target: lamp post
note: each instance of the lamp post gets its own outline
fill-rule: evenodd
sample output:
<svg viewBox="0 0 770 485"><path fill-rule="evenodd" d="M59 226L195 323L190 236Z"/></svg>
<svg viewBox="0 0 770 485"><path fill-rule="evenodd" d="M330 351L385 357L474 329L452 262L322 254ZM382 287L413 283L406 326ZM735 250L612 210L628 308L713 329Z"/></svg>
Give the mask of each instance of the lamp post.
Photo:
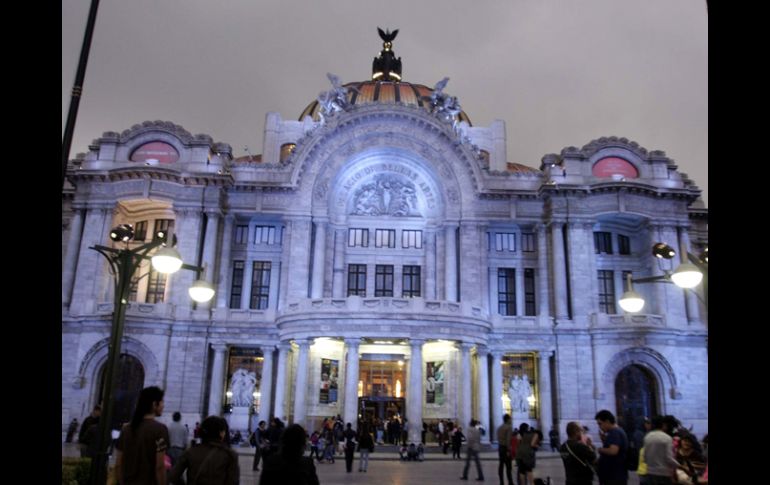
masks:
<svg viewBox="0 0 770 485"><path fill-rule="evenodd" d="M102 406L103 413L100 419L96 455L92 458L91 471L91 483L97 485L106 484L108 448L111 438L111 424L114 405L113 401L114 389L118 376L118 363L125 323L125 315L130 292L132 277L144 260L151 260L153 267L159 272L169 274L182 268L200 273L204 268L184 264L176 250L166 246L167 234L163 231L159 231L152 241L133 249L129 248L128 243L134 236L133 227L129 224L123 224L112 229L109 236L113 241L126 243L125 248L121 249L98 245L90 247L104 256L109 262L115 285L114 305L107 362L104 377ZM198 279L189 290L190 295L195 301L204 302L210 300L215 292L211 284ZM148 256L149 251L162 246L152 257Z"/></svg>
<svg viewBox="0 0 770 485"><path fill-rule="evenodd" d="M627 277L628 289L619 300L620 307L626 312L633 313L640 311L643 307L645 302L642 296L633 290L633 283L652 283L656 282L673 283L681 288L693 290L694 294L704 303L706 310L708 310L708 291L707 287L708 273L708 248L699 257L687 252L687 258L689 262L681 263L673 272L665 271L663 275L638 278L633 279L629 273ZM658 242L652 247L652 254L658 258L670 260L676 255L675 250L666 244ZM702 282L703 284L703 299L692 289Z"/></svg>

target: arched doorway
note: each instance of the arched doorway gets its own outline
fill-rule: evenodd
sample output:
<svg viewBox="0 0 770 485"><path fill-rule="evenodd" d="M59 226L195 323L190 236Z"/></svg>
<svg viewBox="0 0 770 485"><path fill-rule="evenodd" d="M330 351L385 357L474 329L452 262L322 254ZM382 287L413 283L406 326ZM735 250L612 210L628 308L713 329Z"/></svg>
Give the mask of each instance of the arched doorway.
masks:
<svg viewBox="0 0 770 485"><path fill-rule="evenodd" d="M633 436L633 431L637 429L643 430L643 418L658 414L657 405L658 386L654 377L650 371L639 365L634 364L624 368L619 372L615 382L616 407L619 423L629 436Z"/></svg>
<svg viewBox="0 0 770 485"><path fill-rule="evenodd" d="M144 381L145 373L144 368L138 359L128 354L121 354L118 364L118 375L114 395L114 413L112 418L111 429L119 429L123 423L130 421L134 409L140 392L144 386ZM103 401L104 383L104 379L106 364L100 370L100 379L98 403Z"/></svg>

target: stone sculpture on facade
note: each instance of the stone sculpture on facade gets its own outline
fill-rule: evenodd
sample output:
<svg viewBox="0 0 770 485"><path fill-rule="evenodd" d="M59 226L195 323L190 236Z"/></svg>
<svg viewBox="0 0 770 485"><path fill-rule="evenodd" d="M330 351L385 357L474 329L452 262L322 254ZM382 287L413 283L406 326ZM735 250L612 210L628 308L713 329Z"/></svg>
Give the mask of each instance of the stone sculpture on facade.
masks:
<svg viewBox="0 0 770 485"><path fill-rule="evenodd" d="M386 215L401 217L413 215L417 215L417 203L416 190L413 183L401 180L392 176L379 176L372 182L361 186L354 194L352 214L357 215L369 215L373 216Z"/></svg>
<svg viewBox="0 0 770 485"><path fill-rule="evenodd" d="M232 403L234 407L246 407L251 406L253 399L253 394L257 381L255 372L250 372L243 368L239 368L233 374L231 380Z"/></svg>
<svg viewBox="0 0 770 485"><path fill-rule="evenodd" d="M456 97L445 94L442 92L450 78L446 77L437 82L431 95L428 99L431 108L431 112L444 123L451 124L455 132L458 136L462 136L459 125L459 114L463 111Z"/></svg>
<svg viewBox="0 0 770 485"><path fill-rule="evenodd" d="M344 87L341 82L339 77L330 73L326 74L333 87L331 90L319 93L318 100L321 107L319 111L319 116L322 126L325 122L326 117L338 112L343 111L348 108L349 104L347 97L348 91L351 90L358 92L357 88L353 87Z"/></svg>

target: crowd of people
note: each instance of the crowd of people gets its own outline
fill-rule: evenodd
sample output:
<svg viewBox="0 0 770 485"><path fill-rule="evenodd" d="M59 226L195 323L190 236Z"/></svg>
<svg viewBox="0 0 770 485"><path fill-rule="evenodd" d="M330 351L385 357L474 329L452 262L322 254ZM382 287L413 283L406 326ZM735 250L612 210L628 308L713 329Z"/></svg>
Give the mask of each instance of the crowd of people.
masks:
<svg viewBox="0 0 770 485"><path fill-rule="evenodd" d="M374 421L358 423L358 430L338 416L323 419L319 429L309 434L298 424L287 426L277 416L261 422L248 439L255 450L252 470L261 471L258 484L319 484L315 464L334 463L336 454L343 454L347 473L352 472L355 453L359 453L358 472L367 473L370 454L378 443L396 444L401 461L424 461L426 432L432 432L444 454L451 445L454 459L461 459L461 447L466 444L465 463L460 480L468 480L472 461L475 465L478 481L485 480L480 461L481 441L486 431L477 419L471 419L466 430L453 422L442 420L432 425L422 424L421 443L407 443L408 421L396 417L386 423ZM708 484L708 435L701 442L672 415L643 418L644 429L634 430L629 437L609 410L600 410L595 417L601 443L594 444L585 425L572 421L566 425L566 440L559 445L559 431L553 428L549 433L550 450L559 452L565 469L566 485L591 485L596 477L601 485L626 485L629 470L637 470L640 485ZM195 426L192 442L188 440L189 429L181 423L181 413L174 412L172 423L167 426L156 420L164 410L163 390L153 386L142 390L130 422L124 424L115 443L116 457L115 473L118 483L131 483L235 485L239 483L238 455L231 449L231 443L241 440L230 431L226 419L211 415ZM533 478L537 452L543 444L543 433L523 422L514 428L510 414L505 414L495 433L498 445L498 477L501 485L513 485L515 464L517 485L537 485L539 480ZM78 440L82 456L94 457L101 409L97 405L79 427ZM71 442L77 430L77 422L68 428L67 441Z"/></svg>

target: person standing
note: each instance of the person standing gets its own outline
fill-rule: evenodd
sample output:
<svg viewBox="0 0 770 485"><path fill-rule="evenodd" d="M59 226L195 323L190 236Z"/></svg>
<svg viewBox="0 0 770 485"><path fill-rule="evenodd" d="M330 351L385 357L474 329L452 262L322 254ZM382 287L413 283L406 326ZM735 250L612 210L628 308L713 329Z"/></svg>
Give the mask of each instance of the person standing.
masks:
<svg viewBox="0 0 770 485"><path fill-rule="evenodd" d="M503 417L503 424L497 429L498 451L499 464L498 467L498 473L500 485L504 485L503 470L505 467L505 472L507 477L508 485L513 485L512 472L512 460L510 450L510 444L512 436L512 429L511 416L506 413Z"/></svg>
<svg viewBox="0 0 770 485"><path fill-rule="evenodd" d="M252 466L252 471L259 471L259 463L262 456L262 451L266 444L264 435L266 430L266 424L264 420L259 421L257 429L255 429L251 437L250 441L255 447L255 453Z"/></svg>
<svg viewBox="0 0 770 485"><path fill-rule="evenodd" d="M477 481L483 481L484 477L479 458L479 454L481 449L481 435L480 430L475 426L479 423L475 419L471 419L467 432L466 461L461 480L467 480L471 459L475 461L477 472ZM509 470L509 477L510 475L510 468Z"/></svg>
<svg viewBox="0 0 770 485"><path fill-rule="evenodd" d="M536 462L536 457L535 453L540 445L540 435L535 429L531 429L527 423L522 423L519 428L521 438L516 451L516 462L518 470L518 482L520 485L533 484L533 472Z"/></svg>
<svg viewBox="0 0 770 485"><path fill-rule="evenodd" d="M368 464L369 454L374 451L374 441L368 426L365 422L360 431L358 442L358 446L360 454L359 472L367 472Z"/></svg>
<svg viewBox="0 0 770 485"><path fill-rule="evenodd" d="M463 439L467 439L462 432L462 428L459 426L454 429L451 437L452 445L452 449L453 453L452 458L461 459L460 453Z"/></svg>
<svg viewBox="0 0 770 485"><path fill-rule="evenodd" d="M131 421L123 426L117 445L116 467L118 483L127 485L132 484L167 485L167 476L164 459L169 443L169 435L167 427L154 419L162 415L164 404L164 391L154 385L143 389L140 393Z"/></svg>
<svg viewBox="0 0 770 485"><path fill-rule="evenodd" d="M298 423L286 427L281 436L279 452L271 455L265 459L259 481L259 485L320 485L312 458L303 456L306 445L306 432Z"/></svg>
<svg viewBox="0 0 770 485"><path fill-rule="evenodd" d="M88 444L84 438L85 438L86 433L92 425L97 424L101 413L101 406L95 405L90 415L85 418L80 428L80 431L78 435L78 441L80 448L80 454L82 458L88 456Z"/></svg>
<svg viewBox="0 0 770 485"><path fill-rule="evenodd" d="M168 426L169 438L169 449L168 454L171 459L172 466L174 466L182 455L187 447L188 437L188 431L186 427L181 424L181 415L178 411L173 414L172 423Z"/></svg>
<svg viewBox="0 0 770 485"><path fill-rule="evenodd" d="M654 416L651 421L651 430L644 437L642 450L643 454L641 457L645 463L646 472L644 475L644 482L639 482L648 485L665 485L672 484L672 478L675 470L678 464L674 457L672 437L663 430L664 422L662 416Z"/></svg>
<svg viewBox="0 0 770 485"><path fill-rule="evenodd" d="M238 457L234 451L225 445L226 435L226 422L223 418L216 416L208 416L201 425L201 446L194 447L183 453L169 475L169 483L173 484L178 483L183 484L182 475L187 470L188 485L237 485L239 476Z"/></svg>
<svg viewBox="0 0 770 485"><path fill-rule="evenodd" d="M352 466L356 444L356 431L352 429L352 423L347 423L345 431L343 432L344 446L344 450L346 469L347 473L352 473Z"/></svg>
<svg viewBox="0 0 770 485"><path fill-rule="evenodd" d="M600 436L603 446L598 449L599 457L597 473L601 485L626 485L628 480L628 472L626 468L626 455L628 448L628 439L624 430L616 424L615 416L609 410L600 410L595 417L597 424L600 429Z"/></svg>
<svg viewBox="0 0 770 485"><path fill-rule="evenodd" d="M73 441L75 433L77 430L78 426L78 422L76 418L74 418L69 425L68 428L65 440L66 443L70 443Z"/></svg>
<svg viewBox="0 0 770 485"><path fill-rule="evenodd" d="M551 451L559 451L559 432L557 428L553 427L549 433L549 439L550 443Z"/></svg>
<svg viewBox="0 0 770 485"><path fill-rule="evenodd" d="M566 485L591 485L593 481L593 477L594 471L592 467L596 460L596 453L594 447L584 444L581 439L582 428L577 422L569 422L566 429L568 438L561 446L559 450L564 464L566 480Z"/></svg>

